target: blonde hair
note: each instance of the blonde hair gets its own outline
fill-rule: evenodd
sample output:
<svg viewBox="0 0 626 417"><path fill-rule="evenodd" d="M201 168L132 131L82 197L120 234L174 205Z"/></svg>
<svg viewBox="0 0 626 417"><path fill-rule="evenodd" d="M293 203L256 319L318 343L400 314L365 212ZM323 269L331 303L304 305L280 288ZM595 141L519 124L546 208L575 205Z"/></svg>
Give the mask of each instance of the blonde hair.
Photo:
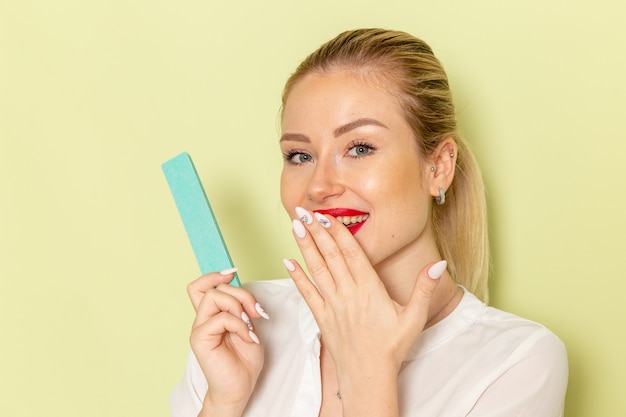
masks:
<svg viewBox="0 0 626 417"><path fill-rule="evenodd" d="M310 73L323 73L338 69L347 69L376 80L397 96L407 121L413 129L420 152L423 157L428 157L444 139L453 138L458 148L456 160L456 172L453 180L447 191L445 204L432 206L431 219L434 227L436 243L442 257L448 261L448 270L454 280L486 302L488 298L489 251L484 187L478 166L470 150L458 132L454 107L446 73L428 45L408 33L381 29L358 29L344 32L323 45L305 59L287 81L282 96L283 109L290 91L297 82Z"/></svg>

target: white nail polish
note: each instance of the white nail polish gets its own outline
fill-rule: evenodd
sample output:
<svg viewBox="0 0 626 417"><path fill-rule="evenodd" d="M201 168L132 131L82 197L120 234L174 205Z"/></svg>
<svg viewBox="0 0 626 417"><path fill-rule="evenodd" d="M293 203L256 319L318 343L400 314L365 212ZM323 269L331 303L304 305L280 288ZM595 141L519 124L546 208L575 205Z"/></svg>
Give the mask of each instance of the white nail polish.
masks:
<svg viewBox="0 0 626 417"><path fill-rule="evenodd" d="M301 222L305 224L309 225L313 223L313 219L311 213L307 211L307 210L300 207L296 207L295 212L296 210L296 214Z"/></svg>
<svg viewBox="0 0 626 417"><path fill-rule="evenodd" d="M293 229L295 233L298 238L304 238L306 235L306 230L303 224L300 220L296 219L294 220L293 221Z"/></svg>
<svg viewBox="0 0 626 417"><path fill-rule="evenodd" d="M247 326L249 330L252 330L253 328L252 323L248 315L244 312L242 312L241 317L244 322Z"/></svg>
<svg viewBox="0 0 626 417"><path fill-rule="evenodd" d="M256 311L260 314L260 316L267 320L271 319L263 307L258 303L256 303L255 307Z"/></svg>
<svg viewBox="0 0 626 417"><path fill-rule="evenodd" d="M331 225L331 223L329 219L323 215L319 213L315 212L314 215L317 221L325 228L329 228Z"/></svg>
<svg viewBox="0 0 626 417"><path fill-rule="evenodd" d="M443 274L447 268L447 261L443 260L434 264L428 271L428 276L432 279L439 279Z"/></svg>
<svg viewBox="0 0 626 417"><path fill-rule="evenodd" d="M235 268L230 268L219 272L219 274L224 276L232 274L238 271L238 268L234 267Z"/></svg>
<svg viewBox="0 0 626 417"><path fill-rule="evenodd" d="M294 272L296 268L295 266L291 261L287 259L283 259L283 263L286 269L290 272Z"/></svg>
<svg viewBox="0 0 626 417"><path fill-rule="evenodd" d="M251 330L250 329L249 334L250 338L255 342L253 343L260 344L260 341L257 335Z"/></svg>

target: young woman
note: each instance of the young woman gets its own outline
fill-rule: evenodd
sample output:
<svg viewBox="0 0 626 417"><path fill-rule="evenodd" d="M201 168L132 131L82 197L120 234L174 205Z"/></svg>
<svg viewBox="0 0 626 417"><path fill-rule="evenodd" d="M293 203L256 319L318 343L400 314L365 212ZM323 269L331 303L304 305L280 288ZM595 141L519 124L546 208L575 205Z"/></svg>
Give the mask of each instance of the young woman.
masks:
<svg viewBox="0 0 626 417"><path fill-rule="evenodd" d="M543 326L486 306L488 263L487 229L483 186L475 160L457 132L454 109L445 71L425 43L406 33L372 28L344 32L307 57L287 82L283 95L282 134L279 142L285 159L281 182L281 196L284 207L293 218L293 231L310 275L294 260L283 260L291 279L248 283L243 290L227 286L234 271L206 274L190 284L188 290L196 315L191 336L191 352L184 378L171 395L172 416L292 416L297 417L362 416L505 416L554 417L562 415L567 378L567 357L561 341Z"/></svg>

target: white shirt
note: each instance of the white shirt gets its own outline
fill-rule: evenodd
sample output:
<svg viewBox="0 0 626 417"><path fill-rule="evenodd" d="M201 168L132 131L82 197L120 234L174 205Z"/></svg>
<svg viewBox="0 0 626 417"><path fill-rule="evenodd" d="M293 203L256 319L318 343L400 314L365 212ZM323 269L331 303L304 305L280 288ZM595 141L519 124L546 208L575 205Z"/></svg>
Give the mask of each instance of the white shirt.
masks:
<svg viewBox="0 0 626 417"><path fill-rule="evenodd" d="M398 377L400 415L405 417L466 416L476 417L517 416L540 417L562 417L568 374L567 358L564 346L556 336L543 326L485 305L466 290L461 302L449 316L423 332L411 350ZM320 347L320 332L311 312L290 279L253 282L245 285L272 316L270 320L255 321L255 331L261 334L265 350L265 365L245 412L244 417L318 417L321 404ZM194 356L190 352L184 377L170 395L170 408L173 417L198 416L208 385Z"/></svg>

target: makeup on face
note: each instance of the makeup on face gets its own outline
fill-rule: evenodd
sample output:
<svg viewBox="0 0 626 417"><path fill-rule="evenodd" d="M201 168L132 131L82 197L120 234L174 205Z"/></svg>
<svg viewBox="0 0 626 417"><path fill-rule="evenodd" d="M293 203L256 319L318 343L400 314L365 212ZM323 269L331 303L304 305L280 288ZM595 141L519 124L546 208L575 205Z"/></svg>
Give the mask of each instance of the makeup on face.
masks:
<svg viewBox="0 0 626 417"><path fill-rule="evenodd" d="M361 229L369 217L369 213L353 209L345 208L330 208L332 209L313 210L317 213L333 216L337 221L341 223L354 235Z"/></svg>
<svg viewBox="0 0 626 417"><path fill-rule="evenodd" d="M423 185L423 162L416 148L413 130L398 107L397 98L375 84L369 83L348 72L338 71L304 78L294 87L285 105L282 122L283 135L280 144L285 160L281 177L281 199L286 210L302 223L310 221L311 213L306 216L295 212L296 207L305 208L311 212L333 217L353 234L372 263L376 265L400 251L413 258L423 251L424 243L430 236L425 232L430 216L430 192Z"/></svg>

